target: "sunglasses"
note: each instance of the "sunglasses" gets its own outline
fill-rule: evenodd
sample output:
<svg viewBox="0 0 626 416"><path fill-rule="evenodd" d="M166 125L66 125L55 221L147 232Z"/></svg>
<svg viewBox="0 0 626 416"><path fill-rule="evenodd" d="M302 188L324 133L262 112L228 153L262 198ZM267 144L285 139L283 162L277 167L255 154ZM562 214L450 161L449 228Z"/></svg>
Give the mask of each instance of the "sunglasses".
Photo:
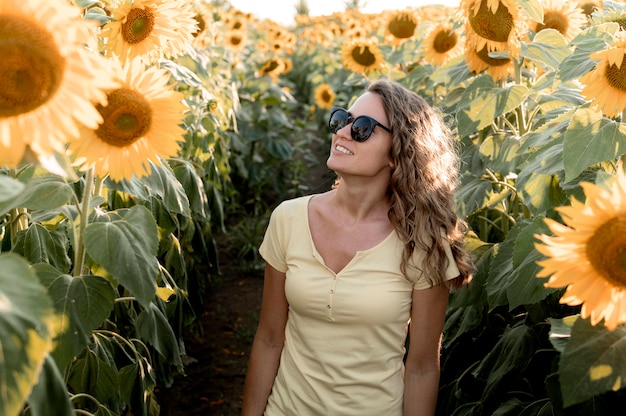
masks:
<svg viewBox="0 0 626 416"><path fill-rule="evenodd" d="M328 124L330 131L334 134L347 125L351 123L351 136L354 141L360 142L364 142L369 139L376 126L379 126L391 134L391 130L373 118L363 115L353 118L348 111L342 108L334 107L331 110Z"/></svg>

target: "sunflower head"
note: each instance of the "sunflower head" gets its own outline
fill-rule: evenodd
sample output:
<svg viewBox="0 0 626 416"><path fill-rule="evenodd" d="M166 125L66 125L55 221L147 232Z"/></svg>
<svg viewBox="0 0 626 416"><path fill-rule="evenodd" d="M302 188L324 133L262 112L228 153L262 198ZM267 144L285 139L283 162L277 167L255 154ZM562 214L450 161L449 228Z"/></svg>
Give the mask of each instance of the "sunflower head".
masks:
<svg viewBox="0 0 626 416"><path fill-rule="evenodd" d="M109 174L112 180L130 179L134 176L141 177L151 173L150 163L161 164L160 159L175 156L183 139L184 130L181 126L186 108L182 103L183 95L173 90L169 83L169 73L155 66L145 66L138 57L122 66L119 61L113 60L121 86L108 92L106 103L97 106L103 120L96 129L90 130L84 129L81 136L71 141L68 148L69 153L74 156L77 164L81 170L93 169L98 176L103 177Z"/></svg>
<svg viewBox="0 0 626 416"><path fill-rule="evenodd" d="M434 65L441 65L453 58L459 55L463 52L463 39L458 32L453 29L453 25L448 23L439 23L432 28L422 44L422 48L424 51L424 59L428 62Z"/></svg>
<svg viewBox="0 0 626 416"><path fill-rule="evenodd" d="M465 53L465 59L471 72L477 74L487 70L487 73L496 81L504 79L513 74L514 64L510 58L502 56L493 57L493 53L488 52L487 47L482 47L484 48L478 51L471 48L466 48Z"/></svg>
<svg viewBox="0 0 626 416"><path fill-rule="evenodd" d="M581 314L583 318L590 318L593 326L604 319L604 326L613 331L618 325L626 322L626 177L620 164L616 174L602 186L590 183L582 183L586 201L582 203L573 198L571 205L558 208L564 223L549 219L545 220L553 235L535 235L539 241L535 244L536 250L548 257L536 263L543 268L535 275L540 278L550 277L544 286L552 288L567 288L560 302L571 306L582 305Z"/></svg>
<svg viewBox="0 0 626 416"><path fill-rule="evenodd" d="M486 46L489 52L496 51L508 51L512 56L517 57L521 48L520 43L520 33L525 32L525 23L520 17L515 0L462 0L461 6L465 12L466 20L465 28L468 46L476 50L480 50Z"/></svg>
<svg viewBox="0 0 626 416"><path fill-rule="evenodd" d="M570 1L558 0L544 0L543 5L543 22L537 22L530 27L534 32L538 32L544 29L554 29L561 33L567 41L571 40L582 31L583 27L587 24L587 18L581 9L574 3Z"/></svg>
<svg viewBox="0 0 626 416"><path fill-rule="evenodd" d="M238 52L244 49L247 41L247 32L239 30L232 30L225 34L225 42L228 49Z"/></svg>
<svg viewBox="0 0 626 416"><path fill-rule="evenodd" d="M591 71L580 78L580 82L585 85L581 91L581 93L586 99L591 100L594 106L600 109L608 117L617 117L626 107L626 35L622 32L618 32L618 34L613 42L605 49L590 55L594 59L598 60L596 67Z"/></svg>
<svg viewBox="0 0 626 416"><path fill-rule="evenodd" d="M314 91L314 100L316 104L319 108L325 109L329 109L333 106L336 96L336 94L328 83L324 83L317 86Z"/></svg>
<svg viewBox="0 0 626 416"><path fill-rule="evenodd" d="M0 4L0 135L0 166L16 167L29 149L41 160L51 157L54 152L64 152L67 140L79 134L80 125L96 126L100 118L94 104L106 99L105 90L116 85L106 65L107 61L99 55L84 47L88 36L97 28L94 23L81 18L81 9L64 3L33 0L3 0Z"/></svg>
<svg viewBox="0 0 626 416"><path fill-rule="evenodd" d="M359 74L366 75L382 71L385 62L382 53L374 40L369 40L361 38L345 42L342 47L342 61L345 69Z"/></svg>
<svg viewBox="0 0 626 416"><path fill-rule="evenodd" d="M406 10L408 11L399 11L391 15L387 23L386 28L387 33L394 39L397 41L404 41L413 37L416 29L418 25L418 21L416 13Z"/></svg>

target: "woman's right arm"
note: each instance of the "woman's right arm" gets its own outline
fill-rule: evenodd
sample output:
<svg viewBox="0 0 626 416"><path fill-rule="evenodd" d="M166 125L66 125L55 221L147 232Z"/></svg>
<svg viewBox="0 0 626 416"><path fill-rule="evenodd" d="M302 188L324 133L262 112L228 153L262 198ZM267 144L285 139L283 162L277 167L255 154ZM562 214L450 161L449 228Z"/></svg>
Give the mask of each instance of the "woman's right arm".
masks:
<svg viewBox="0 0 626 416"><path fill-rule="evenodd" d="M266 263L265 270L263 296L259 324L252 345L245 382L243 399L242 416L259 416L263 414L267 403L278 368L285 337L285 328L287 320L288 303L285 294L285 274Z"/></svg>

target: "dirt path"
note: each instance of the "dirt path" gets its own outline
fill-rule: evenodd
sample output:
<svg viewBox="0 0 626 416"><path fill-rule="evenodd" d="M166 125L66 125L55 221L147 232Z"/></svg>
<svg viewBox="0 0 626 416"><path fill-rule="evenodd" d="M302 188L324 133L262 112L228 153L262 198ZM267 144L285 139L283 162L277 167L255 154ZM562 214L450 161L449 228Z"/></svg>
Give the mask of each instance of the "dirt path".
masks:
<svg viewBox="0 0 626 416"><path fill-rule="evenodd" d="M185 376L177 376L172 387L156 392L161 408L161 416L239 416L241 409L241 398L250 347L258 322L262 293L262 274L230 278L224 277L224 281L217 283L213 289L207 302L207 310L201 319L204 334L200 336L190 334L185 337L185 343L187 355L185 359Z"/></svg>

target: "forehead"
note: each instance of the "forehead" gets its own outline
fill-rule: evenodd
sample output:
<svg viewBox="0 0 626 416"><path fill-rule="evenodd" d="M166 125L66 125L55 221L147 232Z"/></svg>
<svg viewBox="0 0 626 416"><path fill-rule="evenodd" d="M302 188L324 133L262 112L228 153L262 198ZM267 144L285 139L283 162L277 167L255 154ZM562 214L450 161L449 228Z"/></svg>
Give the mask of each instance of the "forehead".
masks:
<svg viewBox="0 0 626 416"><path fill-rule="evenodd" d="M354 118L361 115L366 115L374 118L378 121L384 124L387 122L387 117L384 108L382 98L377 93L367 92L357 98L349 109L349 111Z"/></svg>

